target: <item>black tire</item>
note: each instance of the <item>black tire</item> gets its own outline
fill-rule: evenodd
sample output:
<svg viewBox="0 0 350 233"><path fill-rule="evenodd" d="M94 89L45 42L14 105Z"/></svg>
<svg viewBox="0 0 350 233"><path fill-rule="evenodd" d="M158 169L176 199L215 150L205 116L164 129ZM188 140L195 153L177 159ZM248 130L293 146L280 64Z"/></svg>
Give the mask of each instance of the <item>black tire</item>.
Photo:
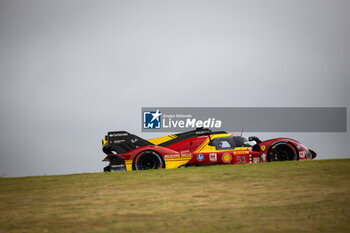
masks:
<svg viewBox="0 0 350 233"><path fill-rule="evenodd" d="M111 171L111 167L110 166L106 166L105 168L104 166L104 172L110 172Z"/></svg>
<svg viewBox="0 0 350 233"><path fill-rule="evenodd" d="M134 165L135 170L142 170L159 169L164 167L164 163L160 155L157 153L153 151L145 151L135 158Z"/></svg>
<svg viewBox="0 0 350 233"><path fill-rule="evenodd" d="M277 143L277 144L271 147L268 153L268 161L270 162L279 161L283 161L298 160L298 157L296 152L292 145L288 143Z"/></svg>

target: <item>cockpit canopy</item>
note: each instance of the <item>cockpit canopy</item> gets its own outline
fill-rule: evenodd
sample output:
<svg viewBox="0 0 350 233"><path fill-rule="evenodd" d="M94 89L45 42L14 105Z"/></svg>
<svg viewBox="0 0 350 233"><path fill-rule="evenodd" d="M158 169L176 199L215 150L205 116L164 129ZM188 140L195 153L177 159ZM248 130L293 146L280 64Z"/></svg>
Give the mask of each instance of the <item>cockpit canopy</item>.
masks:
<svg viewBox="0 0 350 233"><path fill-rule="evenodd" d="M233 149L237 147L251 147L256 143L254 142L249 142L247 139L247 138L240 136L232 136L228 137L219 137L211 139L211 143L210 141L209 145L217 147L216 148L216 150L224 150Z"/></svg>

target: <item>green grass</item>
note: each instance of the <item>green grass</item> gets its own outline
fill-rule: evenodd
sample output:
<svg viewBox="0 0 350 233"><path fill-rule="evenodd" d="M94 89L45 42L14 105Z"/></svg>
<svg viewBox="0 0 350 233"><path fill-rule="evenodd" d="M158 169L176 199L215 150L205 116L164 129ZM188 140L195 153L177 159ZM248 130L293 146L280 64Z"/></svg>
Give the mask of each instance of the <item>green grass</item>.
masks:
<svg viewBox="0 0 350 233"><path fill-rule="evenodd" d="M228 165L182 169L111 173L103 173L15 178L0 178L0 232L202 232L350 232L350 159L328 160L269 163L246 165Z"/></svg>

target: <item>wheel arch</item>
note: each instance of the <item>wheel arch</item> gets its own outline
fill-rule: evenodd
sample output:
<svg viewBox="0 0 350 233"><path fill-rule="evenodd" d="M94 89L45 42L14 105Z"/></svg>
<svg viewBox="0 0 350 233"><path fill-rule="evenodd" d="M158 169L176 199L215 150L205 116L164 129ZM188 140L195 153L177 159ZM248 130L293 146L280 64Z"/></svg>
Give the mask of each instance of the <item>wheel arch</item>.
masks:
<svg viewBox="0 0 350 233"><path fill-rule="evenodd" d="M159 155L164 165L165 166L161 169L165 169L166 168L166 164L162 154L159 152L155 150L149 149L145 149L147 150L143 150L139 152L134 156L132 164L132 169L133 171L136 170L135 163L136 159L142 154L146 152L153 152Z"/></svg>
<svg viewBox="0 0 350 233"><path fill-rule="evenodd" d="M284 145L286 144L290 146L291 146L291 147L294 151L296 155L297 160L299 160L299 154L297 149L295 145L291 142L287 140L281 140L283 141L279 141L272 143L269 147L269 149L267 151L267 156L268 160L269 160L269 154L272 149L275 149L272 147L276 147L280 145ZM269 161L267 161L269 162L271 161Z"/></svg>

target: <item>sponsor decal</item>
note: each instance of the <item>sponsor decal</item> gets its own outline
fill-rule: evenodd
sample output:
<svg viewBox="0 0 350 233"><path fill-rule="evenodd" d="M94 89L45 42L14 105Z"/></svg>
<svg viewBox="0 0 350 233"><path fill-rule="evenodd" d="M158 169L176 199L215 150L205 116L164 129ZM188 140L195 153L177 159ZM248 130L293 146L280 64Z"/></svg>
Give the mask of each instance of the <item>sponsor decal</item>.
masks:
<svg viewBox="0 0 350 233"><path fill-rule="evenodd" d="M305 159L306 153L305 151L300 151L299 154L299 159Z"/></svg>
<svg viewBox="0 0 350 233"><path fill-rule="evenodd" d="M210 153L209 156L209 160L212 162L216 162L217 160L217 154L215 153Z"/></svg>
<svg viewBox="0 0 350 233"><path fill-rule="evenodd" d="M198 162L199 161L203 161L204 159L204 158L203 154L198 154L197 157Z"/></svg>
<svg viewBox="0 0 350 233"><path fill-rule="evenodd" d="M125 140L112 140L109 142L118 144L124 142L125 142Z"/></svg>
<svg viewBox="0 0 350 233"><path fill-rule="evenodd" d="M239 152L234 152L233 151L234 155L238 155L249 154L249 151L237 151Z"/></svg>
<svg viewBox="0 0 350 233"><path fill-rule="evenodd" d="M230 153L225 153L222 155L222 159L224 163L230 163L232 159L232 157Z"/></svg>
<svg viewBox="0 0 350 233"><path fill-rule="evenodd" d="M184 157L190 157L193 155L190 153L188 154L176 154L164 155L164 158L169 158Z"/></svg>
<svg viewBox="0 0 350 233"><path fill-rule="evenodd" d="M180 154L172 154L170 155L164 155L164 158L169 158L176 157L180 157Z"/></svg>
<svg viewBox="0 0 350 233"><path fill-rule="evenodd" d="M297 146L297 149L300 149L301 147L301 145L299 143Z"/></svg>
<svg viewBox="0 0 350 233"><path fill-rule="evenodd" d="M138 139L136 137L135 139L131 139L131 143L134 143L138 141Z"/></svg>
<svg viewBox="0 0 350 233"><path fill-rule="evenodd" d="M143 128L146 129L160 129L161 127L161 111L160 113L158 108L157 111L144 111L143 114Z"/></svg>
<svg viewBox="0 0 350 233"><path fill-rule="evenodd" d="M254 157L253 159L253 163L259 163L260 162L260 158L258 157Z"/></svg>
<svg viewBox="0 0 350 233"><path fill-rule="evenodd" d="M199 135L206 134L210 134L211 132L209 129L208 130L204 130L196 131L196 134Z"/></svg>
<svg viewBox="0 0 350 233"><path fill-rule="evenodd" d="M261 157L262 161L264 161L265 163L266 159L266 154L262 154Z"/></svg>
<svg viewBox="0 0 350 233"><path fill-rule="evenodd" d="M204 159L204 155L200 154L198 155L197 156L197 160L199 161L203 161Z"/></svg>
<svg viewBox="0 0 350 233"><path fill-rule="evenodd" d="M261 146L262 151L265 151L265 147L266 148L263 144L263 146Z"/></svg>
<svg viewBox="0 0 350 233"><path fill-rule="evenodd" d="M111 133L110 132L109 137L115 137L128 136L128 133Z"/></svg>

